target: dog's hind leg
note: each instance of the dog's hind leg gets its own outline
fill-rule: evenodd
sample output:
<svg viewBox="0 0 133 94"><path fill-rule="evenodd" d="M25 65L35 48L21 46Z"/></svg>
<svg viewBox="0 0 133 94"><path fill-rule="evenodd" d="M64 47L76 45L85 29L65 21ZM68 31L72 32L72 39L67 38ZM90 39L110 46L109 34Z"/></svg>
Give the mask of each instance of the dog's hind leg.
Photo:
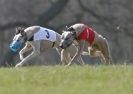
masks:
<svg viewBox="0 0 133 94"><path fill-rule="evenodd" d="M88 47L89 55L92 57L99 57L101 61L102 62L106 62L104 57L101 51L99 51L96 47L92 46L94 47Z"/></svg>
<svg viewBox="0 0 133 94"><path fill-rule="evenodd" d="M40 54L40 41L36 42L31 43L31 44L33 48L33 52L22 60L22 61L15 66L16 67L20 67L24 65L26 62L27 64L27 60L28 61L34 57Z"/></svg>
<svg viewBox="0 0 133 94"><path fill-rule="evenodd" d="M101 50L103 55L105 58L106 64L112 64L113 62L112 63L112 58L110 52L109 46L107 40L105 39L102 46Z"/></svg>

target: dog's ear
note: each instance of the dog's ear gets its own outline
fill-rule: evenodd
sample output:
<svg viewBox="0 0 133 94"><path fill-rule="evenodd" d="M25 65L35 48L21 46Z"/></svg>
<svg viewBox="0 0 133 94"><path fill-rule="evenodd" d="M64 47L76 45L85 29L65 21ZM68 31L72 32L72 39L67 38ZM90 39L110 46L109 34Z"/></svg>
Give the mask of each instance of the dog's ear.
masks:
<svg viewBox="0 0 133 94"><path fill-rule="evenodd" d="M20 33L20 29L19 28L21 27L16 28L15 36L16 35Z"/></svg>
<svg viewBox="0 0 133 94"><path fill-rule="evenodd" d="M23 36L25 34L24 29L25 28L19 27L17 28L16 29L16 33L14 34L19 34L19 33Z"/></svg>
<svg viewBox="0 0 133 94"><path fill-rule="evenodd" d="M66 29L68 30L66 31L74 31L76 30L72 27L70 27Z"/></svg>
<svg viewBox="0 0 133 94"><path fill-rule="evenodd" d="M23 37L26 33L25 34L24 30L23 30L20 32Z"/></svg>

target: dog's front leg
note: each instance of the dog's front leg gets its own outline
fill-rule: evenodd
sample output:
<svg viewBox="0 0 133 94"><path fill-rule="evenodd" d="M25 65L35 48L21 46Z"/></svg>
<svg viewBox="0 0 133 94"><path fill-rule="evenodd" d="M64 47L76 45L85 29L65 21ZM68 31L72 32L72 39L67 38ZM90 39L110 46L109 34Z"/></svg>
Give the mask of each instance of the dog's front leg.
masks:
<svg viewBox="0 0 133 94"><path fill-rule="evenodd" d="M61 60L64 64L65 62L65 65L69 63L71 60L70 54L68 50L68 48L64 49L63 48L61 55Z"/></svg>
<svg viewBox="0 0 133 94"><path fill-rule="evenodd" d="M64 53L65 54L64 52L65 50L57 47L56 49L58 53L59 54L61 59L61 63L64 64L66 63L65 57Z"/></svg>
<svg viewBox="0 0 133 94"><path fill-rule="evenodd" d="M19 53L20 60L23 60L24 58L23 54L28 51L32 49L31 45L28 43L27 42L25 46Z"/></svg>
<svg viewBox="0 0 133 94"><path fill-rule="evenodd" d="M33 48L33 52L22 60L22 61L15 66L16 67L21 67L22 66L28 61L34 57L40 54L40 42L36 42L31 44Z"/></svg>
<svg viewBox="0 0 133 94"><path fill-rule="evenodd" d="M81 53L82 53L84 48L85 40L81 40L77 43L79 43L79 45L78 49L76 53L69 63L66 65L69 66L73 63L71 62L74 62L80 55L81 57Z"/></svg>
<svg viewBox="0 0 133 94"><path fill-rule="evenodd" d="M20 67L24 65L27 61L36 56L37 56L36 52L33 51L31 54L26 57L19 63L14 67Z"/></svg>

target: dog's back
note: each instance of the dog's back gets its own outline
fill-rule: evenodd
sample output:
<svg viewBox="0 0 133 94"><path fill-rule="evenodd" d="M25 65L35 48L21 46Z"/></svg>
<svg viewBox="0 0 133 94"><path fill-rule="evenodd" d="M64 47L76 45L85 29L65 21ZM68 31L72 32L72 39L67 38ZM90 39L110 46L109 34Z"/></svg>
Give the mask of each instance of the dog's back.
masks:
<svg viewBox="0 0 133 94"><path fill-rule="evenodd" d="M85 29L86 25L81 23L77 23L79 24L75 24L71 26L69 27L71 27L76 31L76 35L78 35Z"/></svg>

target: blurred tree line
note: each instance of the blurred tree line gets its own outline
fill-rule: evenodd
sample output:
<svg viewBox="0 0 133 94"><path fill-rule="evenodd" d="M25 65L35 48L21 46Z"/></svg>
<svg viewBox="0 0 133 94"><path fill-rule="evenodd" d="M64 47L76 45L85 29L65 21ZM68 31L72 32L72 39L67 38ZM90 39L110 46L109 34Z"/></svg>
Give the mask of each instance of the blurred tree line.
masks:
<svg viewBox="0 0 133 94"><path fill-rule="evenodd" d="M132 46L133 38L133 15L132 10L133 12L132 0L28 0L30 1L24 0L0 0L0 45L0 64L2 65L6 63L13 64L14 64L20 61L19 60L18 53L12 53L9 49L9 45L13 37L15 32L15 28L19 26L27 27L33 25L38 25L53 29L54 30L60 33L63 28L67 25L69 26L75 23L81 22L89 25L93 27L96 31L104 36L108 39L111 51L112 56L115 63L125 62L129 63L133 61L133 54L132 56L133 48L133 44ZM55 51L56 50L52 50L45 53L44 53L32 61L31 60L31 64L48 64L48 63L52 64L56 64L60 62L60 61L59 57ZM83 58L86 62L87 63L95 63L98 59L88 58L88 56L83 56Z"/></svg>

